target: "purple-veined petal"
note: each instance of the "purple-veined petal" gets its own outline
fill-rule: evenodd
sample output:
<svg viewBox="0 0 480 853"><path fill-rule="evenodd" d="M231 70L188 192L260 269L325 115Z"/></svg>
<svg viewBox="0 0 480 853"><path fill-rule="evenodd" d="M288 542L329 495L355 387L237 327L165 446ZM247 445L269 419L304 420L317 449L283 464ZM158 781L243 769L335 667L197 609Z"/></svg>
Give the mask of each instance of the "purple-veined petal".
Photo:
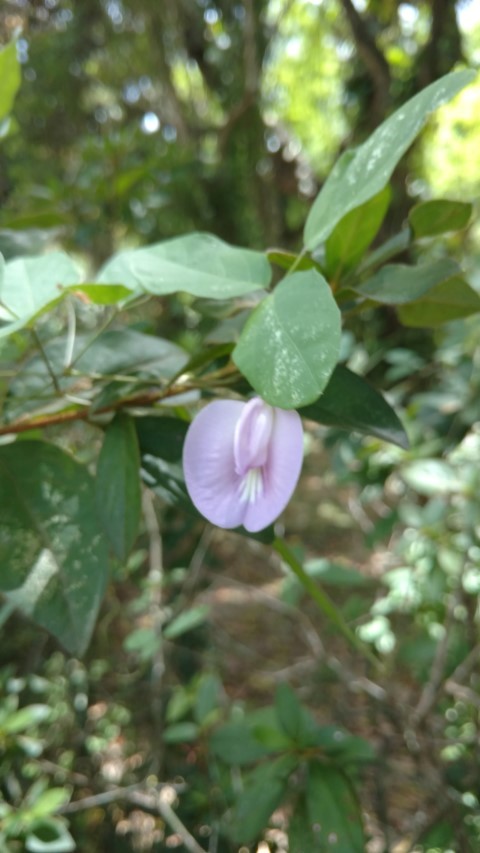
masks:
<svg viewBox="0 0 480 853"><path fill-rule="evenodd" d="M212 523L224 528L233 528L242 525L246 506L239 501L239 477L235 470L234 447L235 428L244 408L245 404L239 401L214 401L202 409L192 422L186 436L183 452L183 463L186 485L194 505Z"/></svg>
<svg viewBox="0 0 480 853"><path fill-rule="evenodd" d="M263 469L263 493L253 502L247 504L243 524L249 532L258 532L272 523L284 509L292 496L300 475L303 459L303 430L301 418L296 411L274 408L274 420L267 461Z"/></svg>

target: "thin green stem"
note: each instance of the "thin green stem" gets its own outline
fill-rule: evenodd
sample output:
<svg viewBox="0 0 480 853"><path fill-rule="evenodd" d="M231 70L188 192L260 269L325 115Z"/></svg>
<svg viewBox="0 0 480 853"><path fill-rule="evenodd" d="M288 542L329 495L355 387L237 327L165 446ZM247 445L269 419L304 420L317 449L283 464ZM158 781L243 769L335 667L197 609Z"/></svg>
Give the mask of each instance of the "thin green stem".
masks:
<svg viewBox="0 0 480 853"><path fill-rule="evenodd" d="M46 366L48 372L50 376L57 395L61 396L62 392L59 383L58 378L51 364L46 351L44 347L40 337L34 328L29 331L31 331L32 335L39 350L42 358Z"/></svg>
<svg viewBox="0 0 480 853"><path fill-rule="evenodd" d="M305 246L297 256L294 262L287 271L285 278L292 274L296 270L308 251Z"/></svg>
<svg viewBox="0 0 480 853"><path fill-rule="evenodd" d="M356 635L350 628L327 594L318 583L307 573L283 539L275 538L273 547L282 559L290 568L302 585L305 590L313 600L322 614L328 618L350 643L360 653L377 669L382 668L382 663L374 654Z"/></svg>

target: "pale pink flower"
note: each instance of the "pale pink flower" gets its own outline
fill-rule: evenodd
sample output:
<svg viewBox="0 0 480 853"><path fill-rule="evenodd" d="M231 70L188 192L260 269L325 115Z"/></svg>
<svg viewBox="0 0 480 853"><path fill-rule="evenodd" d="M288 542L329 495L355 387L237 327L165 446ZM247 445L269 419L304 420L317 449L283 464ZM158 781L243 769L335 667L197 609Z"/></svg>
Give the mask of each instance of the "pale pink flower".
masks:
<svg viewBox="0 0 480 853"><path fill-rule="evenodd" d="M242 525L250 532L257 532L271 524L285 508L296 486L301 470L303 455L303 431L301 419L297 412L270 406L256 396L247 403L229 400L211 402L195 417L188 430L184 445L183 462L186 485L194 505L211 523L224 528L234 528Z"/></svg>

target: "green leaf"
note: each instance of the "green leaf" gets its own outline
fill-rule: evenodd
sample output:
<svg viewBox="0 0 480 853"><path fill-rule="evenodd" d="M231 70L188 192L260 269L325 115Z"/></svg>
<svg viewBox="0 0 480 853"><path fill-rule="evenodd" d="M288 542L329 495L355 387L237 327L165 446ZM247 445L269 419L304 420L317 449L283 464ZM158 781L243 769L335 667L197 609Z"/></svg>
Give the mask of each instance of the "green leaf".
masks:
<svg viewBox="0 0 480 853"><path fill-rule="evenodd" d="M100 272L98 281L122 284L134 289L141 289L156 295L162 295L183 291L199 297L214 299L228 299L267 287L270 281L271 271L266 257L261 253L234 247L209 234L193 233L144 248L122 251L109 260Z"/></svg>
<svg viewBox="0 0 480 853"><path fill-rule="evenodd" d="M401 306L398 310L399 318L404 325L417 328L434 327L450 321L464 318L480 312L480 296L461 277L454 276L446 281L442 282L434 287L425 295L413 303Z"/></svg>
<svg viewBox="0 0 480 853"><path fill-rule="evenodd" d="M295 693L289 685L285 683L280 683L277 687L275 695L275 708L278 721L284 732L293 740L298 741L305 729L305 713Z"/></svg>
<svg viewBox="0 0 480 853"><path fill-rule="evenodd" d="M0 123L8 116L11 111L17 91L21 83L21 79L20 66L18 60L16 42L12 41L0 51L0 79L1 83L0 94Z"/></svg>
<svg viewBox="0 0 480 853"><path fill-rule="evenodd" d="M458 271L458 265L449 258L416 266L397 264L386 265L367 281L354 289L363 296L374 301L387 304L398 305L414 302L423 296L436 285L454 276Z"/></svg>
<svg viewBox="0 0 480 853"><path fill-rule="evenodd" d="M25 849L31 853L70 853L76 849L76 845L72 837L60 819L44 819L35 822L25 841Z"/></svg>
<svg viewBox="0 0 480 853"><path fill-rule="evenodd" d="M310 823L307 810L306 798L302 795L295 805L288 827L288 849L289 853L318 853L324 853L325 848L322 842L322 834L320 825L316 824L312 826Z"/></svg>
<svg viewBox="0 0 480 853"><path fill-rule="evenodd" d="M169 462L180 462L182 458L184 440L189 427L188 423L180 419L163 416L136 417L135 422L141 453L159 457Z"/></svg>
<svg viewBox="0 0 480 853"><path fill-rule="evenodd" d="M390 202L391 195L390 188L387 186L376 195L363 204L346 214L331 233L326 242L326 272L328 277L338 281L345 272L356 266L376 235L382 223Z"/></svg>
<svg viewBox="0 0 480 853"><path fill-rule="evenodd" d="M222 684L217 675L210 673L204 673L200 678L197 688L193 712L196 722L201 725L210 718L210 715L219 708L221 704Z"/></svg>
<svg viewBox="0 0 480 853"><path fill-rule="evenodd" d="M319 397L327 383L338 359L340 344L340 314L327 282L316 270L291 274L281 281L274 290L252 313L232 354L233 360L255 390L267 403L287 409L298 407L312 402Z"/></svg>
<svg viewBox="0 0 480 853"><path fill-rule="evenodd" d="M125 413L118 413L107 428L98 461L96 477L96 501L98 515L115 554L121 561L125 562L138 536L141 507L140 468L140 456L136 432L133 419Z"/></svg>
<svg viewBox="0 0 480 853"><path fill-rule="evenodd" d="M181 722L166 727L163 732L162 738L165 743L170 743L193 742L198 738L200 733L199 726L192 722Z"/></svg>
<svg viewBox="0 0 480 853"><path fill-rule="evenodd" d="M131 297L133 293L131 289L122 285L103 283L104 284L94 283L83 283L73 290L86 295L92 303L100 305L107 305L121 302Z"/></svg>
<svg viewBox="0 0 480 853"><path fill-rule="evenodd" d="M214 731L209 740L210 749L216 757L226 764L242 766L252 763L266 756L272 751L270 747L261 742L247 721L243 721L227 723Z"/></svg>
<svg viewBox="0 0 480 853"><path fill-rule="evenodd" d="M62 392L79 383L79 376L86 375L88 383L91 376L108 379L119 374L154 382L171 380L186 363L188 356L180 347L156 336L143 334L132 329L125 328L107 331L92 340L91 336L81 335L76 337L73 354L73 370L65 372L64 363L67 339L63 336L44 344L44 350ZM28 407L38 407L37 397L44 404L46 392L53 390L51 377L43 358L37 354L23 364L23 369L10 385L10 395L7 406L10 419L16 414L10 410L15 407L15 396L28 400ZM115 387L116 395L110 394L115 400L122 396L121 389L129 393L132 389L132 384L125 381ZM95 400L94 406L98 409L103 399L99 396Z"/></svg>
<svg viewBox="0 0 480 853"><path fill-rule="evenodd" d="M3 734L13 734L24 731L48 719L51 715L51 709L46 704L33 704L20 709L7 717L0 725L0 732Z"/></svg>
<svg viewBox="0 0 480 853"><path fill-rule="evenodd" d="M409 444L403 425L394 411L381 394L365 380L342 365L337 365L323 395L314 403L299 410L302 416L323 424L375 436L404 448L408 448Z"/></svg>
<svg viewBox="0 0 480 853"><path fill-rule="evenodd" d="M261 766L250 773L245 781L245 786L235 805L231 830L231 835L236 842L246 844L252 842L266 827L273 811L278 807L286 792L288 784L288 777L296 767L297 761L292 756L284 755L275 760Z"/></svg>
<svg viewBox="0 0 480 853"><path fill-rule="evenodd" d="M428 497L436 495L447 494L463 491L464 483L449 463L444 460L431 458L425 458L414 461L403 467L401 474L406 483L413 489L420 494Z"/></svg>
<svg viewBox="0 0 480 853"><path fill-rule="evenodd" d="M307 789L307 812L310 825L320 828L324 851L333 850L337 853L364 853L366 840L363 829L361 811L350 781L341 771L314 761L309 763Z"/></svg>
<svg viewBox="0 0 480 853"><path fill-rule="evenodd" d="M71 654L81 655L87 647L103 595L108 569L108 552L98 526L93 481L86 469L65 452L45 442L27 440L0 447L0 587L12 604L52 633Z"/></svg>
<svg viewBox="0 0 480 853"><path fill-rule="evenodd" d="M269 262L274 264L285 270L290 270L293 266L296 271L303 271L311 269L316 269L322 273L323 271L319 263L309 256L300 257L294 253L285 251L281 249L272 249L265 252Z"/></svg>
<svg viewBox="0 0 480 853"><path fill-rule="evenodd" d="M166 639L172 640L204 624L209 615L210 609L208 605L200 605L184 611L172 620L163 630L163 634Z"/></svg>
<svg viewBox="0 0 480 853"><path fill-rule="evenodd" d="M369 200L385 187L396 165L422 129L429 115L443 104L450 100L476 77L476 71L462 70L444 76L416 95L382 123L366 141L356 149L344 152L337 162L322 188L311 209L305 225L304 240L307 249L312 250L329 237L335 227L346 214Z"/></svg>
<svg viewBox="0 0 480 853"><path fill-rule="evenodd" d="M409 212L409 222L416 238L430 237L439 235L448 232L461 230L466 227L472 214L473 206L469 203L439 199L424 202L416 205Z"/></svg>
<svg viewBox="0 0 480 853"><path fill-rule="evenodd" d="M70 799L70 792L64 788L57 787L48 789L41 794L34 802L30 809L30 813L37 818L41 817L45 817L52 814L56 811Z"/></svg>
<svg viewBox="0 0 480 853"><path fill-rule="evenodd" d="M0 328L0 337L9 334L33 321L37 315L48 308L51 308L65 296L65 289L70 285L78 285L80 278L79 271L71 259L64 252L53 252L29 258L21 258L10 261L5 265L3 281L0 285L0 304L7 312L11 321L8 325Z"/></svg>

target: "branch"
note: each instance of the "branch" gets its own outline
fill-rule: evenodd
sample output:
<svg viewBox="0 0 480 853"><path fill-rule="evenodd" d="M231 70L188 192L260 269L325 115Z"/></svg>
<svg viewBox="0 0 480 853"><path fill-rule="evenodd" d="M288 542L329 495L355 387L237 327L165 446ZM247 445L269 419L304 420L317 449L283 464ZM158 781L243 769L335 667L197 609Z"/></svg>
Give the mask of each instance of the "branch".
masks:
<svg viewBox="0 0 480 853"><path fill-rule="evenodd" d="M351 0L340 0L354 39L359 56L363 62L373 83L375 94L373 108L376 122L380 122L386 113L390 84L390 69L387 61L369 31L366 23L354 5Z"/></svg>
<svg viewBox="0 0 480 853"><path fill-rule="evenodd" d="M82 420L87 421L92 418L90 407L80 409L68 410L49 415L42 415L21 419L0 427L0 435L19 434L30 430ZM131 396L96 409L94 413L95 418L99 415L116 412L121 409L129 407L144 407L149 406L156 402L178 395L182 395L187 392L198 389L198 385L184 384L176 385L160 390L154 390Z"/></svg>

